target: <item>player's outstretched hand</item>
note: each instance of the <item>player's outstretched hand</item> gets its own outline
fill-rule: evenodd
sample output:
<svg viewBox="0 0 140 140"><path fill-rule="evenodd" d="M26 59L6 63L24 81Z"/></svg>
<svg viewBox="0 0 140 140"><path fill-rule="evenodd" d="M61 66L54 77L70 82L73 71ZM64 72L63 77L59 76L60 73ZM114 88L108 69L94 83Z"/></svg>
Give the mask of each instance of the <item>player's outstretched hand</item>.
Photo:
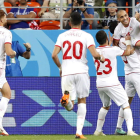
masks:
<svg viewBox="0 0 140 140"><path fill-rule="evenodd" d="M104 63L105 61L105 59L103 55L101 55L101 57L100 62Z"/></svg>
<svg viewBox="0 0 140 140"><path fill-rule="evenodd" d="M31 48L31 45L28 43L23 43L26 48L29 49Z"/></svg>
<svg viewBox="0 0 140 140"><path fill-rule="evenodd" d="M110 32L108 32L109 36L109 45L110 47L113 41L113 36L110 35Z"/></svg>

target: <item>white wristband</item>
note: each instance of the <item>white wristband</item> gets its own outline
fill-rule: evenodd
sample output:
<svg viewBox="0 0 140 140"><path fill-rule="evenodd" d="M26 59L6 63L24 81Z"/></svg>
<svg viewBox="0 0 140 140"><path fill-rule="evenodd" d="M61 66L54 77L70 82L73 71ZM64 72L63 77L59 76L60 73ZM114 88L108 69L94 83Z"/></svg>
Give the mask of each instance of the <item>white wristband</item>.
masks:
<svg viewBox="0 0 140 140"><path fill-rule="evenodd" d="M59 68L58 66L60 72L62 69L61 65Z"/></svg>
<svg viewBox="0 0 140 140"><path fill-rule="evenodd" d="M125 40L126 47L127 45L131 45L131 40Z"/></svg>

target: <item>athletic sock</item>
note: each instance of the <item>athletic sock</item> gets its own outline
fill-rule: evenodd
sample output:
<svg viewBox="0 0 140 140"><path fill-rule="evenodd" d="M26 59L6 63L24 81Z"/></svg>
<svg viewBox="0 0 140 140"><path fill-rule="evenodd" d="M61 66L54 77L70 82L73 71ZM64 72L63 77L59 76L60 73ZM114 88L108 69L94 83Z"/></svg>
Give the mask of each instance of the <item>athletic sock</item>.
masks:
<svg viewBox="0 0 140 140"><path fill-rule="evenodd" d="M77 129L76 134L82 135L82 131L85 119L86 113L86 104L82 103L80 103L79 105L78 103L77 117Z"/></svg>
<svg viewBox="0 0 140 140"><path fill-rule="evenodd" d="M101 108L98 114L97 126L96 130L99 132L103 131L102 130L103 125L104 125L106 115L107 113L109 111L103 108Z"/></svg>
<svg viewBox="0 0 140 140"><path fill-rule="evenodd" d="M122 106L119 111L117 124L117 128L122 128L122 126L124 119L124 109L123 111Z"/></svg>
<svg viewBox="0 0 140 140"><path fill-rule="evenodd" d="M133 125L133 123L132 112L130 108L126 108L128 109L124 109L124 117L126 121L128 131L132 131Z"/></svg>
<svg viewBox="0 0 140 140"><path fill-rule="evenodd" d="M2 126L2 120L7 108L9 100L8 98L2 97L0 103L0 126Z"/></svg>
<svg viewBox="0 0 140 140"><path fill-rule="evenodd" d="M73 104L71 100L69 99L68 103L65 107L65 109L69 111L72 110L73 106Z"/></svg>

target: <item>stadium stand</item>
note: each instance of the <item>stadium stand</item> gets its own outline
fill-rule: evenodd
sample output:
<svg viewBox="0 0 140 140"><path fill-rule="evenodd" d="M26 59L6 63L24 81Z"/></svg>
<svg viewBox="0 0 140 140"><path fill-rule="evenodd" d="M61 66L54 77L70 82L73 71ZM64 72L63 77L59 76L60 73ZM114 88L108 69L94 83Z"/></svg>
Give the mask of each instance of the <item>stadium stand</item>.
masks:
<svg viewBox="0 0 140 140"><path fill-rule="evenodd" d="M4 6L7 7L12 7L12 5L10 3L6 2L4 2ZM11 9L12 8L6 8L7 13L9 13Z"/></svg>

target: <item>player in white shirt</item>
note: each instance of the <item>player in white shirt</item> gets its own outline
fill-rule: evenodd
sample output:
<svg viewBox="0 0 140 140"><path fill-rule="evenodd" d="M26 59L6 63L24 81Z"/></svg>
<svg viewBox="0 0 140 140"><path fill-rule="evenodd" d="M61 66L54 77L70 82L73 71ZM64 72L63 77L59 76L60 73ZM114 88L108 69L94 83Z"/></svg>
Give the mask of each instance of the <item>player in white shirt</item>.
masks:
<svg viewBox="0 0 140 140"><path fill-rule="evenodd" d="M131 17L131 19L126 12L127 11L121 10L119 10L117 14L117 18L119 22L120 22L116 28L114 34L114 38L113 36L114 40L114 45L118 46L119 42L119 41L121 38L127 36L125 35L130 35L131 37L132 46L140 47L140 22L137 21L135 17Z"/></svg>
<svg viewBox="0 0 140 140"><path fill-rule="evenodd" d="M102 132L102 128L105 120L105 117L110 107L111 103L111 98L117 105L122 107L124 111L124 117L126 121L128 131L127 134L128 135L136 136L137 134L132 131L133 123L132 113L128 102L128 98L126 93L124 89L118 79L117 72L117 61L116 57L119 56L125 56L130 55L130 49L131 45L130 36L127 36L125 42L127 46L127 48L125 51L116 46L111 47L108 45L108 41L107 34L102 30L96 34L96 39L97 41L100 45L97 49L98 52L104 56L106 62L102 63L97 60L94 60L97 72L97 78L96 83L97 89L99 93L100 98L103 104L103 106L100 110L98 115L97 126L96 130L93 134L97 136L102 135L106 135Z"/></svg>
<svg viewBox="0 0 140 140"><path fill-rule="evenodd" d="M130 105L136 93L137 92L140 98L140 95L140 74L140 36L140 23L133 17L134 18L129 18L127 13L125 11L121 10L117 13L118 22L119 20L120 22L116 28L114 34L114 45L116 45L123 49L124 51L126 48L127 47L123 44L125 36L129 34L131 36L132 46L135 47L135 51L134 54L131 55L126 57L122 57L125 65L124 71L125 69L125 89L127 94L129 98L129 103ZM119 113L118 117L117 128L115 133L117 134L121 133L122 128L122 124L124 120L124 115L123 110L121 107Z"/></svg>
<svg viewBox="0 0 140 140"><path fill-rule="evenodd" d="M5 77L5 73L6 59L6 54L12 58L13 57L15 57L16 53L16 52L11 49L12 35L10 31L3 27L7 22L6 15L4 11L2 10L0 10L0 92L2 93L2 97L0 103L0 135L4 135L8 136L9 135L4 129L2 125L2 120L7 108L9 100L10 100L11 96L11 90L9 85Z"/></svg>
<svg viewBox="0 0 140 140"><path fill-rule="evenodd" d="M69 30L59 35L53 52L52 57L54 61L60 70L60 75L62 76L61 81L62 94L63 94L61 101L62 106L66 108L69 111L73 109L74 105L74 101L77 97L78 99L77 122L77 125L76 138L86 139L85 138L82 134L82 131L85 119L86 113L86 99L89 95L90 83L90 81L88 73L87 59L86 58L87 50L88 48L94 58L104 62L104 57L102 56L96 51L93 37L88 33L84 31L81 30L81 26L82 22L81 15L77 12L73 12L71 15L70 20L72 29ZM57 55L60 51L61 49L63 54L62 67Z"/></svg>

